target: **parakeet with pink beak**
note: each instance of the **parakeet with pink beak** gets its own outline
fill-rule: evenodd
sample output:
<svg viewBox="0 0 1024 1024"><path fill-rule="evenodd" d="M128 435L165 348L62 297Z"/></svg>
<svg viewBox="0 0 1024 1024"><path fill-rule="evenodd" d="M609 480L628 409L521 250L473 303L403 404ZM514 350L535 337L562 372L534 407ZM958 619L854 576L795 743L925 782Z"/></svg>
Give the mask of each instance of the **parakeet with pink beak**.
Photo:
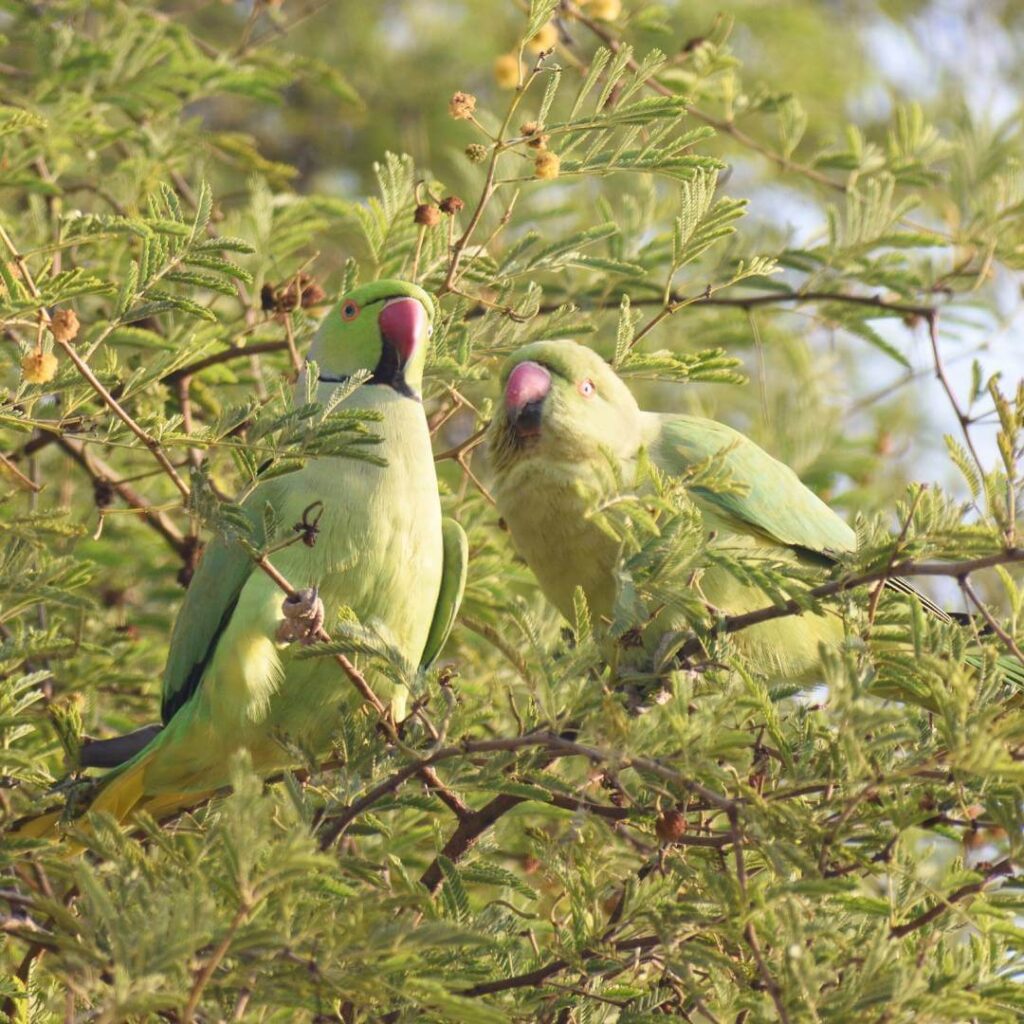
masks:
<svg viewBox="0 0 1024 1024"><path fill-rule="evenodd" d="M582 588L593 615L610 619L615 601L619 543L595 522L594 509L615 494L619 479L629 486L642 451L666 476L678 478L711 459L723 469L731 485L719 491L695 485L686 490L701 513L706 542L740 554L825 571L840 554L856 550L856 535L846 522L802 483L795 473L740 433L722 423L690 415L644 412L614 370L592 350L570 341L544 341L525 346L509 358L500 374L501 396L489 432L494 497L514 543L531 568L547 598L571 621L575 589ZM806 679L820 663L820 644L837 645L843 640L843 625L836 614L809 614L772 620L735 633L734 642L762 671L781 678ZM723 566L712 564L687 581L707 604L726 614L742 614L771 604L771 598L757 586L740 580ZM930 612L948 620L949 616L905 582L894 578L889 586L914 595ZM655 624L666 631L686 626L663 614ZM1014 678L1020 667L1005 665Z"/></svg>
<svg viewBox="0 0 1024 1024"><path fill-rule="evenodd" d="M372 449L387 465L343 457L312 458L299 471L258 484L244 504L259 544L271 540L262 536L265 504L272 507L283 531L290 531L312 504L323 503L314 545L294 543L270 555L271 564L294 586L319 596L289 620L283 594L237 541L216 538L204 553L175 624L163 682L162 729L139 736L149 743L104 778L90 809L108 811L123 820L143 808L159 818L227 784L232 754L245 749L257 771L266 773L292 763L285 740L315 752L325 749L342 713L354 706L352 687L332 658L299 658L293 640L323 619L328 629L346 606L413 666L429 666L439 654L452 627L465 587L467 540L459 524L442 518L429 432L420 396L433 305L428 295L414 284L384 279L349 292L320 325L309 354L317 369L316 398L322 403L361 370L370 378L342 401L345 408L379 413L380 445ZM22 824L18 836L44 836L59 818L59 811ZM133 742L128 737L115 741L109 760L119 761ZM405 695L392 694L394 713L400 716Z"/></svg>

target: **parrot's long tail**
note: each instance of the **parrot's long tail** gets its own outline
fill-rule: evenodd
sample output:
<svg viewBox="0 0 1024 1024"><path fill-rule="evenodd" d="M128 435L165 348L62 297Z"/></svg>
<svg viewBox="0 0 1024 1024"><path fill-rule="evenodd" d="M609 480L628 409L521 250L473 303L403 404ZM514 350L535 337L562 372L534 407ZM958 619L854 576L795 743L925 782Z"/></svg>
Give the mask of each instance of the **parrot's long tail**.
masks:
<svg viewBox="0 0 1024 1024"><path fill-rule="evenodd" d="M1020 689L1024 691L1024 667L1018 659L1005 656L997 658L996 663L1003 673L1006 679ZM984 666L984 658L979 655L970 654L965 658L966 662L978 670Z"/></svg>
<svg viewBox="0 0 1024 1024"><path fill-rule="evenodd" d="M145 775L150 762L157 756L158 748L155 742L123 765L109 772L99 783L99 788L84 813L106 812L122 823L127 823L139 812L144 811L159 820L178 813L207 799L214 792L163 793L147 796L145 792ZM60 809L44 812L19 820L5 836L14 839L59 838L64 811Z"/></svg>
<svg viewBox="0 0 1024 1024"><path fill-rule="evenodd" d="M99 782L99 789L87 807L85 812L104 811L111 814L119 821L125 821L144 800L144 780L146 768L156 751L146 749L119 768L113 770ZM6 835L12 839L24 839L59 838L61 824L65 817L63 809L43 812L17 821Z"/></svg>
<svg viewBox="0 0 1024 1024"><path fill-rule="evenodd" d="M19 839L31 839L54 838L58 835L58 826L63 814L63 809L57 809L22 818L15 822L10 830L6 834L6 838Z"/></svg>

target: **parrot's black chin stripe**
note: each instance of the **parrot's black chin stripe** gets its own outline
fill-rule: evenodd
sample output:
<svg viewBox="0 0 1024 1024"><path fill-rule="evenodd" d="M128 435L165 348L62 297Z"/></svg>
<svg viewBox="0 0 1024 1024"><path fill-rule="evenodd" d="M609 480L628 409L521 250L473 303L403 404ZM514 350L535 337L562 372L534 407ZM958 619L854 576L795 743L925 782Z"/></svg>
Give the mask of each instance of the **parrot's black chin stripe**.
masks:
<svg viewBox="0 0 1024 1024"><path fill-rule="evenodd" d="M367 384L391 386L399 395L421 402L421 396L408 385L401 371L394 377L389 379L379 376L376 370L372 377L366 381ZM318 383L343 384L351 381L351 375L344 374L334 375L321 373L318 377Z"/></svg>

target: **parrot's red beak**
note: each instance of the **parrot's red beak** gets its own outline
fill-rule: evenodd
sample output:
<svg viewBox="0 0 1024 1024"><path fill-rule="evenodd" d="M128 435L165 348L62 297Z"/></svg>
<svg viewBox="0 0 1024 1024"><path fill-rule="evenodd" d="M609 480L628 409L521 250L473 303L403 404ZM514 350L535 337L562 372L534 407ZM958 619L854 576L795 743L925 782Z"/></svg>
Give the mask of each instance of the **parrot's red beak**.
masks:
<svg viewBox="0 0 1024 1024"><path fill-rule="evenodd" d="M541 433L542 406L551 388L551 376L547 369L537 363L530 361L525 361L516 365L509 375L505 389L505 406L508 419L519 437L534 437Z"/></svg>
<svg viewBox="0 0 1024 1024"><path fill-rule="evenodd" d="M400 366L404 366L413 358L419 345L425 341L428 335L429 322L426 311L421 303L417 299L409 297L402 297L389 300L379 314L378 322L383 340L398 354Z"/></svg>

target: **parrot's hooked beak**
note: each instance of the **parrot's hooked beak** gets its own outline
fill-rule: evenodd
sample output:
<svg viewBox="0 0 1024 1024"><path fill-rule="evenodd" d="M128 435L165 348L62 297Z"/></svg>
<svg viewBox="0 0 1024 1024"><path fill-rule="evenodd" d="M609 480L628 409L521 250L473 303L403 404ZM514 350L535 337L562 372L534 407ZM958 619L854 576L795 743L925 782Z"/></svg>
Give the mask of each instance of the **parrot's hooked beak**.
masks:
<svg viewBox="0 0 1024 1024"><path fill-rule="evenodd" d="M374 370L371 382L387 384L406 397L419 398L405 381L404 368L412 360L420 346L425 343L429 332L429 320L424 306L417 299L409 297L396 297L386 302L378 317L378 325L384 343L379 363Z"/></svg>
<svg viewBox="0 0 1024 1024"><path fill-rule="evenodd" d="M539 364L531 361L525 361L516 365L509 375L505 389L505 406L508 422L519 439L536 437L541 433L543 404L551 388L551 376L548 370Z"/></svg>

